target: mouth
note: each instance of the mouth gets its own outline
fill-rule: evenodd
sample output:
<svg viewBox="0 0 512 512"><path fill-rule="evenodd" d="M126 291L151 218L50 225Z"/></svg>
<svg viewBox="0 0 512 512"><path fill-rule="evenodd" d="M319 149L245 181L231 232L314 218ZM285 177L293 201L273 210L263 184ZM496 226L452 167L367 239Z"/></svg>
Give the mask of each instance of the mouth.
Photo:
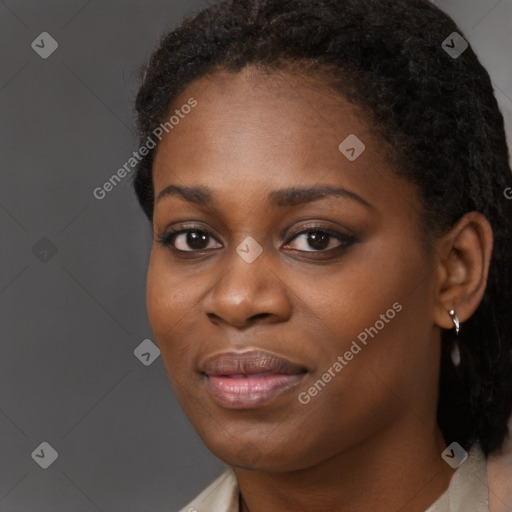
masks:
<svg viewBox="0 0 512 512"><path fill-rule="evenodd" d="M202 369L208 391L213 400L220 406L232 409L251 409L259 407L269 402L294 387L303 379L307 372L305 367L265 351L249 351L244 353L229 352L216 355L207 359Z"/></svg>

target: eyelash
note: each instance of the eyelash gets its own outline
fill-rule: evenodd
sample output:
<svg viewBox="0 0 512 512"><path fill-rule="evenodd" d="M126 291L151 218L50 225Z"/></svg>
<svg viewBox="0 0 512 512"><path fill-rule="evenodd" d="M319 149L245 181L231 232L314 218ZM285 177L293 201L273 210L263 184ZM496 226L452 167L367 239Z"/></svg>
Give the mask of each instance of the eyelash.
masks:
<svg viewBox="0 0 512 512"><path fill-rule="evenodd" d="M294 249L292 250L302 253L325 254L330 254L334 252L339 252L348 248L356 242L355 236L344 234L316 224L303 226L291 234L286 244L288 244L300 235L314 233L326 235L339 241L340 245L330 249L324 250L317 250L305 251ZM198 225L186 226L183 225L172 228L166 233L157 237L158 243L167 248L180 255L186 255L190 254L203 255L214 249L204 249L185 251L174 247L173 243L176 237L181 234L193 232L203 234L219 243L213 235L207 230Z"/></svg>

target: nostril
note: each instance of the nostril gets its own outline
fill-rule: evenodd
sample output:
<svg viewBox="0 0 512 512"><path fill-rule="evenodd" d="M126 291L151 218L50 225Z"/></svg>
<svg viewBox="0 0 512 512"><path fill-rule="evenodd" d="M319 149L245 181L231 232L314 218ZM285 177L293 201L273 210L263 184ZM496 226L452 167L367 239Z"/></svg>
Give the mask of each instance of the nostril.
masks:
<svg viewBox="0 0 512 512"><path fill-rule="evenodd" d="M249 318L250 321L255 320L259 318L265 318L271 314L267 313L260 313L255 315L254 315Z"/></svg>
<svg viewBox="0 0 512 512"><path fill-rule="evenodd" d="M219 322L220 318L214 313L206 313L208 318L215 324L217 325Z"/></svg>

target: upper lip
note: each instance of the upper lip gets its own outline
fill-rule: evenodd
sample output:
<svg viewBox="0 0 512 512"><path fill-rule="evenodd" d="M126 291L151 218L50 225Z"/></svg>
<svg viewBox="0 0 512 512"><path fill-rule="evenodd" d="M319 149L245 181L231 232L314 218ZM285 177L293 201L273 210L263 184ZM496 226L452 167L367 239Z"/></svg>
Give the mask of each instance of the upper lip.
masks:
<svg viewBox="0 0 512 512"><path fill-rule="evenodd" d="M252 375L265 373L272 374L299 374L306 371L305 367L266 351L258 350L253 350L244 352L225 352L208 357L201 368L202 372L208 375L220 376L243 375Z"/></svg>

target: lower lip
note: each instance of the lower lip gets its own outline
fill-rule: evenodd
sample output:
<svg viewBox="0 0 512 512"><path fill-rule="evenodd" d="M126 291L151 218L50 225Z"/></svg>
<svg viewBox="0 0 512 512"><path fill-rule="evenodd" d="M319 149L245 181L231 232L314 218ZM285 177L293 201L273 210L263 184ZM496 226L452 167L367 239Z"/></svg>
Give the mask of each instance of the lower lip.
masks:
<svg viewBox="0 0 512 512"><path fill-rule="evenodd" d="M249 409L261 406L269 402L276 397L292 388L301 381L305 373L299 374L261 374L249 375L245 377L241 376L206 376L207 382L207 387L213 399L220 405L227 408L238 409Z"/></svg>

